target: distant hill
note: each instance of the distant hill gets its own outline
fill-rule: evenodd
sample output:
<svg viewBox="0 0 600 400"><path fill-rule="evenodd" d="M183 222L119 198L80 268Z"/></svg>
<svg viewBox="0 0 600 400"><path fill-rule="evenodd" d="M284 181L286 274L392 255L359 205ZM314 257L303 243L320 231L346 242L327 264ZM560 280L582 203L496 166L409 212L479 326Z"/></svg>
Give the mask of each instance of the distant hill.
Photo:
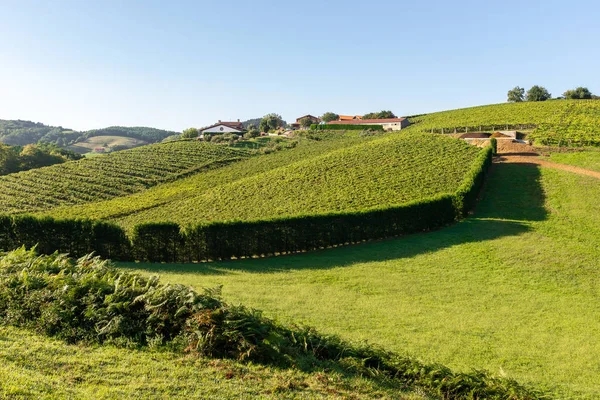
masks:
<svg viewBox="0 0 600 400"><path fill-rule="evenodd" d="M35 144L39 142L50 143L62 147L67 147L86 140L91 137L102 136L117 136L137 139L149 143L154 143L159 142L170 136L177 135L179 132L170 131L146 127L123 127L115 126L106 128L87 131L77 131L60 126L56 127L30 121L16 120L0 120L0 142L11 145L18 145L23 146L29 144Z"/></svg>

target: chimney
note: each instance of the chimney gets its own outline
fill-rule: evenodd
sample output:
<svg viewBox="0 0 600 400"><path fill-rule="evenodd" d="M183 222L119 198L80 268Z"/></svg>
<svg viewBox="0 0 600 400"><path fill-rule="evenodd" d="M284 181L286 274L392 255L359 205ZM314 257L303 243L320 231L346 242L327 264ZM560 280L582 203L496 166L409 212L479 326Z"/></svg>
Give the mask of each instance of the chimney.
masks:
<svg viewBox="0 0 600 400"><path fill-rule="evenodd" d="M219 123L221 123L221 120L218 120Z"/></svg>
<svg viewBox="0 0 600 400"><path fill-rule="evenodd" d="M237 119L237 122L240 122L240 119Z"/></svg>

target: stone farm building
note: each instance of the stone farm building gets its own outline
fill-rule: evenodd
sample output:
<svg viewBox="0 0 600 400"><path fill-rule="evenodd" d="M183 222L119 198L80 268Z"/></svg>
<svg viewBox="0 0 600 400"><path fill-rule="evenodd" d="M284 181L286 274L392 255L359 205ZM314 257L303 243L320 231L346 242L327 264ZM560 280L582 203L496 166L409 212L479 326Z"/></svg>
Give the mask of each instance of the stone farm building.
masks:
<svg viewBox="0 0 600 400"><path fill-rule="evenodd" d="M381 125L385 131L395 131L403 129L409 126L410 122L405 118L387 118L385 119L358 119L346 120L332 121L327 124L359 125Z"/></svg>
<svg viewBox="0 0 600 400"><path fill-rule="evenodd" d="M304 116L297 118L295 123L291 123L290 126L294 129L300 129L302 128L301 124L301 120L305 118L306 118L310 119L312 124L319 124L321 121L321 119L312 115L304 115Z"/></svg>
<svg viewBox="0 0 600 400"><path fill-rule="evenodd" d="M224 122L220 120L216 124L200 129L200 132L202 135L206 133L216 134L229 133L233 133L240 134L246 132L242 124L238 118L238 122Z"/></svg>

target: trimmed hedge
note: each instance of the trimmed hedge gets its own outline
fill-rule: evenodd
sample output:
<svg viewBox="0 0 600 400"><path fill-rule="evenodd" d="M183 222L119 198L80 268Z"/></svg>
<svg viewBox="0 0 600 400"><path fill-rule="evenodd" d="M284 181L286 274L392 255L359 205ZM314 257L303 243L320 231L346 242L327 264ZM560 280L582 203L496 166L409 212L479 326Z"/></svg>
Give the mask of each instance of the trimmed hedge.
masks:
<svg viewBox="0 0 600 400"><path fill-rule="evenodd" d="M131 244L123 229L116 225L102 221L57 219L49 217L38 217L27 215L18 215L16 216L0 216L0 249L9 250L17 248L21 246L32 247L36 246L38 252L45 254L50 254L56 251L69 254L75 257L80 257L93 252L102 257L123 260L131 259Z"/></svg>
<svg viewBox="0 0 600 400"><path fill-rule="evenodd" d="M463 183L455 194L447 194L399 205L362 211L299 216L252 221L214 222L181 228L177 223L146 223L134 226L131 242L121 227L109 223L89 220L61 220L48 217L20 216L0 216L0 249L10 250L21 246L32 247L37 245L37 251L43 254L49 254L57 251L77 257L93 252L105 258L159 262L192 262L278 254L319 249L328 247L432 230L449 224L465 216L475 205L492 160L493 147L486 147L466 175Z"/></svg>
<svg viewBox="0 0 600 400"><path fill-rule="evenodd" d="M367 125L345 124L312 124L310 128L312 130L365 130L384 131L383 126L379 125Z"/></svg>

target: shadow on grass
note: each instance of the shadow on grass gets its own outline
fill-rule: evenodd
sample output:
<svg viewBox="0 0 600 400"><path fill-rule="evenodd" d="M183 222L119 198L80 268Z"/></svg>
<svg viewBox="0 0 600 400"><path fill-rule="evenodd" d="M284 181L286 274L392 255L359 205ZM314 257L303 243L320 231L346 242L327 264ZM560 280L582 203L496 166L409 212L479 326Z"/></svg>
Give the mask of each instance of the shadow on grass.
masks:
<svg viewBox="0 0 600 400"><path fill-rule="evenodd" d="M410 258L420 254L429 253L461 244L483 242L503 237L520 235L530 231L532 222L545 220L548 216L544 206L545 197L541 184L539 167L528 164L495 164L482 193L482 197L473 215L457 224L435 231L355 245L278 257L195 264L173 264L119 263L122 268L145 270L149 272L189 273L211 275L222 275L237 271L261 273L308 269L327 269L346 266L356 263L386 261L395 259Z"/></svg>

